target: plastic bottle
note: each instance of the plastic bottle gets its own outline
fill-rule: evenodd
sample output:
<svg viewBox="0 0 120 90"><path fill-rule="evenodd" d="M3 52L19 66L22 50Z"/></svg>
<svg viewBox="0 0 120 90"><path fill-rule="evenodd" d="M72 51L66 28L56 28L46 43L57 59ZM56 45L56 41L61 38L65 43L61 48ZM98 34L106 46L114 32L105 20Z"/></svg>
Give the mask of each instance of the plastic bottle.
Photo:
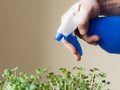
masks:
<svg viewBox="0 0 120 90"><path fill-rule="evenodd" d="M101 48L110 53L119 54L120 54L120 16L108 16L106 17L98 17L94 19L91 19L89 23L88 34L91 35L98 35L100 37L100 41L98 41L98 44ZM56 40L59 41L64 37L64 39L68 41L76 48L80 55L82 55L82 49L79 42L78 42L77 38L74 33L74 31L77 27L77 20L78 16L74 16L74 12L76 11L72 11L65 19L61 24L59 28L55 37Z"/></svg>

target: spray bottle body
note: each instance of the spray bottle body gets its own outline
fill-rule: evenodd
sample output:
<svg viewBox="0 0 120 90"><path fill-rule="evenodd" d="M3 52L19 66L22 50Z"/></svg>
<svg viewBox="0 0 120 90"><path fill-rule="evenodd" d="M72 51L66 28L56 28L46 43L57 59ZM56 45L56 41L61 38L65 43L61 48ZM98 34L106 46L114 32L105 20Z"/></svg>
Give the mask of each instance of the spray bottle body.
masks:
<svg viewBox="0 0 120 90"><path fill-rule="evenodd" d="M108 16L106 17L100 17L90 20L89 24L88 33L90 35L97 35L100 37L100 41L99 39L98 44L101 48L110 53L120 54L120 16Z"/></svg>

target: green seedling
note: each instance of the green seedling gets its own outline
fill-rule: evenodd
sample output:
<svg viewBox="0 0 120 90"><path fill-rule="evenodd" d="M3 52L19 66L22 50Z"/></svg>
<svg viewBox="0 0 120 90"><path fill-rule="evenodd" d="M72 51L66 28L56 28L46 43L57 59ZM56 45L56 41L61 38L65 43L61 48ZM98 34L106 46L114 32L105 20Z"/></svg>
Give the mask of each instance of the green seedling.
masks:
<svg viewBox="0 0 120 90"><path fill-rule="evenodd" d="M96 68L90 69L88 73L85 74L85 69L82 67L75 67L77 66L73 67L73 71L75 71L75 73L74 73L70 71L65 68L60 68L59 70L61 74L56 74L53 72L49 72L48 68L42 69L38 68L35 70L35 74L29 74L22 71L18 71L19 68L17 67L11 70L9 69L5 69L2 75L3 79L4 80L0 80L0 90L102 90L105 86L110 84L110 82L105 80L106 76L106 74L102 72L100 72L100 70ZM45 80L43 82L42 76L46 76ZM108 88L107 90L109 90Z"/></svg>

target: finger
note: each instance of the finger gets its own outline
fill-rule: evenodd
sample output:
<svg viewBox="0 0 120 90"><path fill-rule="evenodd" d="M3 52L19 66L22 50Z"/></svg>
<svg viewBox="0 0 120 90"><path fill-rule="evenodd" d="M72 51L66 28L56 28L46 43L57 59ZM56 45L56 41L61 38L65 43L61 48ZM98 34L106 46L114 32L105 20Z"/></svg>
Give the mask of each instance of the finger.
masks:
<svg viewBox="0 0 120 90"><path fill-rule="evenodd" d="M100 39L101 38L97 35L93 35L89 36L88 34L82 35L80 34L78 28L77 30L76 28L75 33L78 37L82 39L88 43L93 45L97 45L97 44Z"/></svg>
<svg viewBox="0 0 120 90"><path fill-rule="evenodd" d="M76 60L77 58L78 62L81 58L80 54L78 53L76 49L72 44L65 40L62 40L63 43L66 48L68 48L68 49L74 56Z"/></svg>
<svg viewBox="0 0 120 90"><path fill-rule="evenodd" d="M89 43L89 44L96 45L97 45L97 43L100 39L98 35L94 35L90 36L86 34L82 36L82 39Z"/></svg>
<svg viewBox="0 0 120 90"><path fill-rule="evenodd" d="M78 61L82 60L81 59L81 57L79 53L77 52L78 53L74 54L75 59Z"/></svg>

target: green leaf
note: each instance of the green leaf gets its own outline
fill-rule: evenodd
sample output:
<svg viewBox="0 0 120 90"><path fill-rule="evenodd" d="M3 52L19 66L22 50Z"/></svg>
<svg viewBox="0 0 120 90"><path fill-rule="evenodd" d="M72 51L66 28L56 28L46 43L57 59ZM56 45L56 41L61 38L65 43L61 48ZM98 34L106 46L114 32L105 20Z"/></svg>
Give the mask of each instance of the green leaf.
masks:
<svg viewBox="0 0 120 90"><path fill-rule="evenodd" d="M6 76L6 77L11 75L11 71L9 69L5 69L4 72L4 76Z"/></svg>
<svg viewBox="0 0 120 90"><path fill-rule="evenodd" d="M102 72L103 73L99 73L99 76L103 78L107 77L106 76L106 73Z"/></svg>
<svg viewBox="0 0 120 90"><path fill-rule="evenodd" d="M37 85L32 83L30 86L30 90L38 90L38 87L36 86Z"/></svg>
<svg viewBox="0 0 120 90"><path fill-rule="evenodd" d="M27 80L28 78L29 80L30 75L26 73L25 73L23 77Z"/></svg>
<svg viewBox="0 0 120 90"><path fill-rule="evenodd" d="M13 90L18 90L18 86L19 85L15 84L11 87L13 87Z"/></svg>
<svg viewBox="0 0 120 90"><path fill-rule="evenodd" d="M108 86L110 83L108 80L107 82Z"/></svg>
<svg viewBox="0 0 120 90"><path fill-rule="evenodd" d="M63 68L58 69L63 73L66 73L67 71L67 69Z"/></svg>
<svg viewBox="0 0 120 90"><path fill-rule="evenodd" d="M17 78L19 79L19 81L24 83L26 80L22 77Z"/></svg>
<svg viewBox="0 0 120 90"><path fill-rule="evenodd" d="M20 68L17 66L10 71L16 71Z"/></svg>
<svg viewBox="0 0 120 90"><path fill-rule="evenodd" d="M46 68L42 70L43 73L48 72L48 68Z"/></svg>
<svg viewBox="0 0 120 90"><path fill-rule="evenodd" d="M38 68L35 70L37 74L41 74L42 72L43 71L39 68Z"/></svg>
<svg viewBox="0 0 120 90"><path fill-rule="evenodd" d="M32 80L36 80L36 76L34 75L30 75L30 79Z"/></svg>
<svg viewBox="0 0 120 90"><path fill-rule="evenodd" d="M4 81L0 80L0 85L4 84Z"/></svg>

